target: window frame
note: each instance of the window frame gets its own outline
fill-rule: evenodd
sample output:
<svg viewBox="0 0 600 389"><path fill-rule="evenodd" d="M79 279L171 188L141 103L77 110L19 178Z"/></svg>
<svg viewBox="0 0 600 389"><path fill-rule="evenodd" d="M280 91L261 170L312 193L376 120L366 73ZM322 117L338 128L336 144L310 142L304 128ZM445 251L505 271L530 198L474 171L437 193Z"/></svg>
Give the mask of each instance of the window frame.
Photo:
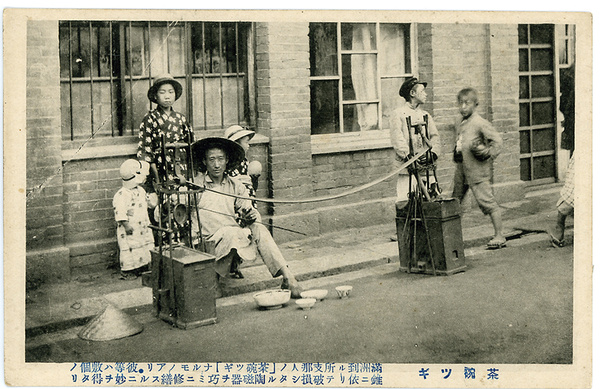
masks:
<svg viewBox="0 0 600 389"><path fill-rule="evenodd" d="M311 134L312 154L324 154L340 152L389 148L391 144L389 133L389 126L383 127L383 108L382 79L405 78L418 74L418 66L417 55L418 51L417 40L417 23L412 22L406 23L398 23L375 21L368 22L330 22L336 23L337 43L337 50L336 54L338 75L328 76L310 76L309 82L317 81L338 80L338 103L339 132L323 134ZM376 71L378 98L368 103L376 102L378 107L378 117L379 129L365 130L351 132L344 132L344 123L343 110L345 105L357 105L357 100L343 100L342 69L342 55L364 52L377 54L377 67ZM410 67L404 74L382 75L382 64L380 60L381 48L381 24L408 25L410 50L408 54L410 58ZM342 24L352 24L375 23L377 50L342 50Z"/></svg>
<svg viewBox="0 0 600 389"><path fill-rule="evenodd" d="M149 65L139 75L132 71L132 27L142 27L142 56L144 61L149 61L153 54L151 50L151 31L156 28L166 28L165 48L161 48L167 69L176 79L185 80L183 87L184 102L179 110L185 114L194 128L211 132L233 118L239 124L256 126L254 64L254 47L255 23L240 21L230 22L210 21L142 21L78 20L59 20L59 32L60 56L60 81L61 89L65 84L68 91L61 92L61 137L67 149L72 147L69 143L80 140L91 139L104 144L119 144L128 143L124 139L136 139L138 125L142 118L137 118L133 100L143 98L148 111L156 107L140 92L134 93L134 82L142 82L151 87L153 78L157 76ZM195 73L193 58L194 37L191 28L199 29L211 23L219 27L215 30L219 37L218 53L221 65L225 64L225 43L220 40L226 29L232 29L235 34L234 68L232 73L220 65L218 73ZM218 96L220 100L220 123L207 124L205 106L203 119L194 125L194 97L205 100L212 95ZM224 114L224 93L223 79L235 76L237 118ZM103 104L102 97L97 98L96 81L106 81L110 97L110 113L103 115L101 124L93 122L99 118L93 109L95 104ZM89 45L88 63L89 71L81 70L81 77L76 77L73 68L74 56L85 54L81 46ZM181 37L181 52L171 52L169 46L168 29L179 24ZM220 78L219 89L212 91L202 85L202 90L194 91L193 79ZM104 45L109 47L109 64L108 75L100 77L100 64L95 70L98 55L103 52ZM80 93L86 96L87 104L78 107L73 95L74 85L83 83L87 86ZM184 62L177 75L172 73L172 55L180 56ZM108 40L101 43L100 30L103 26L108 29ZM89 30L88 41L82 42L78 35L84 29ZM81 48L71 47L74 37ZM75 115L79 115L80 124L74 122ZM205 42L203 41L198 43L204 48ZM240 68L240 64L244 64L245 68ZM89 124L85 124L89 115Z"/></svg>
<svg viewBox="0 0 600 389"><path fill-rule="evenodd" d="M557 57L558 55L557 63L559 68L567 68L574 64L575 60L575 44L576 24L557 24L555 27L555 35L557 51ZM561 63L560 52L559 52L562 47L559 43L561 40L564 44L564 47L566 51L566 63Z"/></svg>

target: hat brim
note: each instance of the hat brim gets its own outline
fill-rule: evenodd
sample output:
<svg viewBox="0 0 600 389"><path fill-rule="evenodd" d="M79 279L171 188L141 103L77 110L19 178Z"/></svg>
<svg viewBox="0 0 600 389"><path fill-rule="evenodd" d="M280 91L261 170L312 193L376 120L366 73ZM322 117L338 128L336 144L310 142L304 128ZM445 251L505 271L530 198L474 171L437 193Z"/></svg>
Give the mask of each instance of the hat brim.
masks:
<svg viewBox="0 0 600 389"><path fill-rule="evenodd" d="M171 84L175 90L176 96L175 100L177 100L181 97L183 88L179 82L173 78L162 78L164 79L159 79L155 81L153 85L148 89L147 95L148 99L152 102L158 104L157 99L157 92L160 87L161 86L167 83Z"/></svg>
<svg viewBox="0 0 600 389"><path fill-rule="evenodd" d="M246 129L243 130L238 132L232 135L229 139L233 141L236 141L246 136L249 136L251 140L252 139L256 133L254 131Z"/></svg>
<svg viewBox="0 0 600 389"><path fill-rule="evenodd" d="M245 152L241 145L229 139L220 137L208 137L197 141L192 144L192 155L194 166L198 166L201 171L206 171L206 167L204 161L207 150L214 148L218 148L224 150L228 159L227 167L230 168L239 164L245 158Z"/></svg>
<svg viewBox="0 0 600 389"><path fill-rule="evenodd" d="M413 78L408 81L415 80L412 82L403 84L400 89L399 91L399 95L407 100L411 99L410 98L410 92L416 85L420 84L424 86L425 89L427 86L427 82L425 82L419 81Z"/></svg>

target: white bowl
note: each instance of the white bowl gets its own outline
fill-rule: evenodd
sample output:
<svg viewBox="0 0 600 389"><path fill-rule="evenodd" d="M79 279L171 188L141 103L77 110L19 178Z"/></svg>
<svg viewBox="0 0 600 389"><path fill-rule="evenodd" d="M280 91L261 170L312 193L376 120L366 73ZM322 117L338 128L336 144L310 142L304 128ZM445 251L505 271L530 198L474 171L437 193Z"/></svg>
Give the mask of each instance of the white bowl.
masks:
<svg viewBox="0 0 600 389"><path fill-rule="evenodd" d="M296 304L304 310L307 310L311 308L316 303L316 299L314 298L304 298L296 300Z"/></svg>
<svg viewBox="0 0 600 389"><path fill-rule="evenodd" d="M337 292L339 298L345 298L349 296L349 294L353 287L348 285L342 285L344 286L339 286L335 288Z"/></svg>
<svg viewBox="0 0 600 389"><path fill-rule="evenodd" d="M328 292L328 290L324 289L316 289L314 290L309 290L301 292L300 294L302 298L313 298L317 300L318 301L322 300L327 296Z"/></svg>
<svg viewBox="0 0 600 389"><path fill-rule="evenodd" d="M291 291L286 289L284 290L278 289L276 290L269 290L257 293L253 295L255 301L258 306L268 309L274 309L282 307L286 303L290 300L291 295Z"/></svg>

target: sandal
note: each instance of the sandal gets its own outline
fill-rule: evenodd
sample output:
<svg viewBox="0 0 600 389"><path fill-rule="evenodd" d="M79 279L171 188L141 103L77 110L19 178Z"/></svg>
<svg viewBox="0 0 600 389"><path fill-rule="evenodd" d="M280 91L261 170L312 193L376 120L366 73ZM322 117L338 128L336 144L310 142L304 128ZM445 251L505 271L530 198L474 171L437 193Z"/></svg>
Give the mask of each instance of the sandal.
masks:
<svg viewBox="0 0 600 389"><path fill-rule="evenodd" d="M235 270L229 273L229 274L231 278L239 279L243 279L244 277L244 276L240 270Z"/></svg>
<svg viewBox="0 0 600 389"><path fill-rule="evenodd" d="M560 240L555 237L552 233L548 231L548 234L550 238L550 242L554 248L561 248L565 246L565 242L564 238Z"/></svg>
<svg viewBox="0 0 600 389"><path fill-rule="evenodd" d="M133 272L125 271L121 271L120 274L119 278L122 280L124 280L128 281L137 279L139 277Z"/></svg>
<svg viewBox="0 0 600 389"><path fill-rule="evenodd" d="M496 250L494 249L499 249L505 247L506 247L506 240L504 237L502 240L494 238L488 242L487 245L487 249Z"/></svg>

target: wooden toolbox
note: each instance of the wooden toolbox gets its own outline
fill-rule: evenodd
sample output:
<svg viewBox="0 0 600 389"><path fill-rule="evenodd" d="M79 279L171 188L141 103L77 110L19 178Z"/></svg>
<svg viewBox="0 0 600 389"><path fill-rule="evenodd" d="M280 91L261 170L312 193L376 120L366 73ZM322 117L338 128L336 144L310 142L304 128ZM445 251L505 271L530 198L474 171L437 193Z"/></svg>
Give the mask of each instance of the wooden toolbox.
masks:
<svg viewBox="0 0 600 389"><path fill-rule="evenodd" d="M159 318L184 329L217 323L216 311L216 301L217 277L214 268L215 256L186 247L174 247L171 251L167 246L163 246L161 253L157 247L151 251L152 261L152 274L153 304Z"/></svg>
<svg viewBox="0 0 600 389"><path fill-rule="evenodd" d="M438 201L422 202L425 222L429 236L436 274L447 275L466 270L460 213L460 202L456 199ZM422 219L413 215L408 215L408 202L398 202L396 206L396 220L399 250L400 270L405 272L434 274L430 258L425 226ZM416 259L412 258L411 241L416 233Z"/></svg>

